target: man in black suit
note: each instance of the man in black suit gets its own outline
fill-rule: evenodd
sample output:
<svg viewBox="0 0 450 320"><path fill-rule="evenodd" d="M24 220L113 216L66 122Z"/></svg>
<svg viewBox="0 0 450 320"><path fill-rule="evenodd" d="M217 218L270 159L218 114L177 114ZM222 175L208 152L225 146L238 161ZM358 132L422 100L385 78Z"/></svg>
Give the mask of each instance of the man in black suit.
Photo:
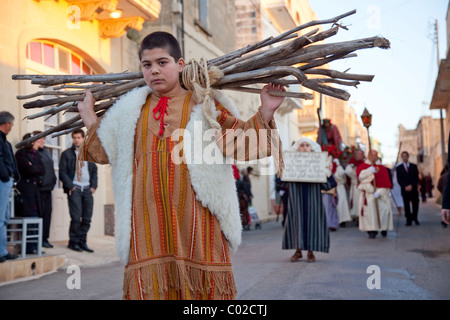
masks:
<svg viewBox="0 0 450 320"><path fill-rule="evenodd" d="M414 221L416 225L419 225L418 216L419 199L418 190L418 169L416 165L409 162L409 153L405 151L400 154L403 162L396 167L397 177L398 182L401 188L402 198L403 196L404 203L406 222L406 226L411 226L412 222ZM412 204L412 214L411 210L410 203Z"/></svg>

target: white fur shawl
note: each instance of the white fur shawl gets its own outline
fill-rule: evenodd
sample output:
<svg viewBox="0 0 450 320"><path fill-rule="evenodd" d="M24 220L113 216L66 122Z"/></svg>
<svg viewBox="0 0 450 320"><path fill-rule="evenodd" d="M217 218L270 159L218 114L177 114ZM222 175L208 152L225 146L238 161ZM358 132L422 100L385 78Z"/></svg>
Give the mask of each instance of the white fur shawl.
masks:
<svg viewBox="0 0 450 320"><path fill-rule="evenodd" d="M128 263L131 235L132 194L133 178L134 148L135 129L143 106L152 89L147 87L136 88L120 98L107 112L98 129L98 135L107 154L112 168L112 176L115 201L115 233L117 252L123 263ZM241 233L242 229L235 183L231 167L228 163L216 144L213 152L205 152L205 147L210 146L215 137L211 136L211 140L198 144L198 139L193 137L199 132L194 133L200 126L202 133L211 128L208 121L204 118L202 104L194 106L186 130L192 138L188 140L185 132L183 146L186 155L191 155L191 160L201 152L203 159L202 163L198 164L194 161L188 164L192 185L198 200L216 216L219 222L221 229L228 241L232 251L236 251L241 241ZM239 113L229 98L217 90L216 99L237 118ZM216 158L219 151L223 164L209 164L208 158L212 157ZM212 102L211 106L214 117L219 114ZM198 149L202 144L202 150Z"/></svg>

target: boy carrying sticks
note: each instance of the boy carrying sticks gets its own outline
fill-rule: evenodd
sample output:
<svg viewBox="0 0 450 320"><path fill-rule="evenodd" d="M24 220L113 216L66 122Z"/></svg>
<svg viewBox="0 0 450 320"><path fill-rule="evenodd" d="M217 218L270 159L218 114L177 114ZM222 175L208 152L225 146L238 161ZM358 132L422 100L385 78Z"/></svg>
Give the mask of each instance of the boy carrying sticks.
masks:
<svg viewBox="0 0 450 320"><path fill-rule="evenodd" d="M236 292L229 251L236 250L241 240L241 228L238 201L231 165L225 161L226 157L242 160L251 160L279 154L281 145L272 116L285 98L270 95L268 90L285 91L284 87L270 84L264 87L261 93L261 108L249 121L239 120L239 114L228 98L218 91L206 88L206 96L213 96L210 101L198 91L204 90L193 85L194 90L187 90L180 83L180 74L185 67L178 41L171 35L164 32L156 32L149 35L142 41L139 52L144 78L147 86L137 88L123 96L109 109L104 117L98 118L94 110L95 101L90 90L86 91L86 98L77 105L83 121L88 129L85 142L79 155L79 160L90 161L102 164L111 164L115 201L115 234L119 256L126 265L124 272L123 299L235 299ZM197 127L204 133L209 129L217 129L211 140L216 148L214 159L221 153L223 162L191 161L212 144L202 138L200 145L189 139Z"/></svg>

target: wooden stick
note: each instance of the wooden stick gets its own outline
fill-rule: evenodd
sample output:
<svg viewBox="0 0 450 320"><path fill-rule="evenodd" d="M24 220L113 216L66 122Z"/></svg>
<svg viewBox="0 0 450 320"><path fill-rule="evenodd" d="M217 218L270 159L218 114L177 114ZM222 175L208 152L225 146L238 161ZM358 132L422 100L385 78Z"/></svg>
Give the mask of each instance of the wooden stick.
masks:
<svg viewBox="0 0 450 320"><path fill-rule="evenodd" d="M288 75L292 75L298 79L299 83L302 83L307 80L307 79L303 72L296 68L283 66L281 67L271 67L247 72L228 75L218 80L217 85L218 86L239 81L255 78L271 76L275 74L283 75L284 76Z"/></svg>
<svg viewBox="0 0 450 320"><path fill-rule="evenodd" d="M287 86L295 84L299 84L299 80L288 80L284 79L285 75L283 74L280 74L276 75L259 78L251 78L222 85L218 86L217 89L226 89L234 87L238 87L247 85L260 84L266 84L270 83L284 85L282 86Z"/></svg>
<svg viewBox="0 0 450 320"><path fill-rule="evenodd" d="M58 113L67 109L76 103L74 102L68 102L70 103L65 103L57 106L32 115L30 115L24 118L24 119L28 119L30 120L34 119L48 115L52 116L58 114Z"/></svg>
<svg viewBox="0 0 450 320"><path fill-rule="evenodd" d="M63 131L56 133L52 134L52 138L58 137L64 135L69 134L76 130L81 129L83 129L85 126L83 122L81 121L79 121L71 126L71 128L69 128ZM97 114L98 117L102 117L106 112L106 110L105 110L98 113Z"/></svg>
<svg viewBox="0 0 450 320"><path fill-rule="evenodd" d="M310 80L319 83L332 83L348 86L358 87L357 86L361 84L360 83L359 81L347 81L331 78L321 78L317 79L312 79Z"/></svg>
<svg viewBox="0 0 450 320"><path fill-rule="evenodd" d="M282 97L300 98L302 99L311 100L315 99L313 95L309 93L288 92L283 92L272 90L267 91L270 95ZM226 88L226 90L230 90L244 92L251 93L260 94L262 89L255 88L241 87L228 87L230 88Z"/></svg>
<svg viewBox="0 0 450 320"><path fill-rule="evenodd" d="M107 109L113 105L117 100L119 98L115 98L99 103L97 103L94 108L95 111L104 110L102 109ZM78 107L76 106L71 106L64 112L70 112L77 113L78 111Z"/></svg>
<svg viewBox="0 0 450 320"><path fill-rule="evenodd" d="M134 80L118 86L111 86L104 90L93 93L95 100L100 100L109 98L117 96L134 88L139 87L145 85L145 81L142 77L142 79ZM62 97L58 98L41 100L37 100L24 104L23 107L27 109L33 108L37 108L49 106L55 104L70 102L80 101L84 100L85 95L84 93L73 96Z"/></svg>
<svg viewBox="0 0 450 320"><path fill-rule="evenodd" d="M358 11L355 10L357 9L353 10L343 14L330 19L320 20L311 21L307 23L300 26L294 28L286 32L275 38L274 39L275 41L278 37L282 38L288 34L290 34L313 26L325 24L335 24L340 20L344 18L354 14Z"/></svg>
<svg viewBox="0 0 450 320"><path fill-rule="evenodd" d="M374 79L374 75L364 75L345 73L333 70L325 69L311 69L303 71L306 74L321 75L330 76L328 77L343 79L361 81L370 82Z"/></svg>
<svg viewBox="0 0 450 320"><path fill-rule="evenodd" d="M72 89L85 90L89 89L90 90L97 87L101 86L105 86L104 84L100 84L84 85L79 85L61 84L63 85L58 85L51 88L54 90Z"/></svg>
<svg viewBox="0 0 450 320"><path fill-rule="evenodd" d="M15 97L20 100L34 98L40 96L72 96L83 95L86 89L80 90L56 90L53 87L53 91L49 90L41 91L31 94L27 95L19 95ZM92 93L101 91L102 90L110 89L115 87L119 87L128 83L132 83L132 79L131 81L124 81L119 83L113 84L108 84L93 86L88 86L91 88L88 88ZM80 89L80 87L72 86L72 87Z"/></svg>
<svg viewBox="0 0 450 320"><path fill-rule="evenodd" d="M328 44L309 46L298 51L295 56L289 57L273 62L268 66L282 66L299 64L308 62L312 60L331 55L342 54L347 54L354 51L369 48L377 47L385 48L389 43L386 38L374 37L372 38L368 38L345 42Z"/></svg>
<svg viewBox="0 0 450 320"><path fill-rule="evenodd" d="M306 64L298 68L303 71L307 70L321 66L322 66L336 60L345 59L354 57L358 56L354 53L349 53L347 54L343 53L345 54L334 55L324 58L320 58Z"/></svg>
<svg viewBox="0 0 450 320"><path fill-rule="evenodd" d="M124 80L139 79L143 77L142 72L126 72L124 73L113 74L87 75L13 75L12 78L14 80L31 80L31 84L37 84L49 86L68 83L75 83L98 82L110 82L120 80Z"/></svg>
<svg viewBox="0 0 450 320"><path fill-rule="evenodd" d="M348 101L350 97L350 95L348 92L341 89L323 85L315 82L312 80L306 80L308 81L304 81L302 85L314 91L336 98L346 101Z"/></svg>
<svg viewBox="0 0 450 320"><path fill-rule="evenodd" d="M18 149L23 147L35 141L54 133L60 132L64 130L72 128L74 124L80 121L82 121L81 119L81 115L78 114L66 121L41 133L33 136L29 138L18 143L15 147ZM100 110L99 114L97 115L103 114L107 111L105 110ZM100 108L99 106L95 106L95 111L98 112ZM80 128L84 127L84 125Z"/></svg>

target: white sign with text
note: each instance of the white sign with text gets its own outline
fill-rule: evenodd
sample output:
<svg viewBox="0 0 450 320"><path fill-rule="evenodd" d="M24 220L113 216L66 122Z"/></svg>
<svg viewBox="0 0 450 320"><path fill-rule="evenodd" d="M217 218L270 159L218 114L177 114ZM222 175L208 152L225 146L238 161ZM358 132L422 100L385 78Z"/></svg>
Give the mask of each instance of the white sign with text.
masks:
<svg viewBox="0 0 450 320"><path fill-rule="evenodd" d="M281 179L284 181L293 182L325 183L327 180L329 161L327 152L305 152L285 151L283 155L285 166Z"/></svg>

